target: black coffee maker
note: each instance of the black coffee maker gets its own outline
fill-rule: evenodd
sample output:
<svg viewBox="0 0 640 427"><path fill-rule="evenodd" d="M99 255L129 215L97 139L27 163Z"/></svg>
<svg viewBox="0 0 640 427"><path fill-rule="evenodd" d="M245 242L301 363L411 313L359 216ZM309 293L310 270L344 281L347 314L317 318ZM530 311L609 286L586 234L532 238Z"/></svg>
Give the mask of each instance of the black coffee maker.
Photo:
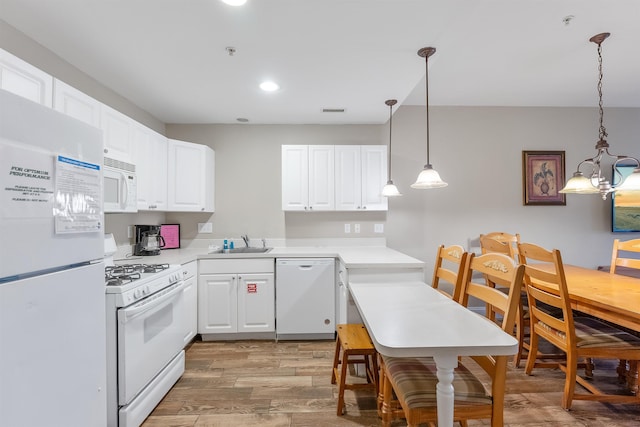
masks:
<svg viewBox="0 0 640 427"><path fill-rule="evenodd" d="M159 255L161 251L161 248L165 246L164 238L160 234L161 225L134 225L135 239L134 251L133 255L138 256L146 256Z"/></svg>

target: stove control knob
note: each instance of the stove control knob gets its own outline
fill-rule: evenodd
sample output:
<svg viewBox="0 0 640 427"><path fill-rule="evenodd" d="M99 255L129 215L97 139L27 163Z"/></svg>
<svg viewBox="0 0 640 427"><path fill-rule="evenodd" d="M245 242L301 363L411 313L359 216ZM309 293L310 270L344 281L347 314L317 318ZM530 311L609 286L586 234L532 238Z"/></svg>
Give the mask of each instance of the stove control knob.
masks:
<svg viewBox="0 0 640 427"><path fill-rule="evenodd" d="M136 289L134 292L134 298L139 298L141 296L141 292L140 289Z"/></svg>
<svg viewBox="0 0 640 427"><path fill-rule="evenodd" d="M146 286L144 290L144 294L148 295L149 293L150 295L150 290L149 286Z"/></svg>

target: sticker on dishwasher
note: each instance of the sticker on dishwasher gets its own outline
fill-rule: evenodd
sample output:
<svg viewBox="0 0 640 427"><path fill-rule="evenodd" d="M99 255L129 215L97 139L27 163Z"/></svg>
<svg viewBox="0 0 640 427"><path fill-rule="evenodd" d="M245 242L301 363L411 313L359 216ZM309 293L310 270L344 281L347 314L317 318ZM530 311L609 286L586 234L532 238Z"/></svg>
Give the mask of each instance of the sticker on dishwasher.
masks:
<svg viewBox="0 0 640 427"><path fill-rule="evenodd" d="M257 283L247 283L247 293L249 294L253 293L257 293Z"/></svg>

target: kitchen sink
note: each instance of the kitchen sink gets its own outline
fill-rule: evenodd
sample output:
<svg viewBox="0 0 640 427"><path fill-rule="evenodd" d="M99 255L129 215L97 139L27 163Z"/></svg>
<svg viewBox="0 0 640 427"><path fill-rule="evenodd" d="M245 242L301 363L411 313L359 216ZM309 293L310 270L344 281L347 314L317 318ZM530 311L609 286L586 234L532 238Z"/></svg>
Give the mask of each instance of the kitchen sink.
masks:
<svg viewBox="0 0 640 427"><path fill-rule="evenodd" d="M224 253L233 254L256 253L266 253L272 250L272 248L245 247L239 247L241 248L236 248L230 249L227 251L219 250L211 253L221 254Z"/></svg>

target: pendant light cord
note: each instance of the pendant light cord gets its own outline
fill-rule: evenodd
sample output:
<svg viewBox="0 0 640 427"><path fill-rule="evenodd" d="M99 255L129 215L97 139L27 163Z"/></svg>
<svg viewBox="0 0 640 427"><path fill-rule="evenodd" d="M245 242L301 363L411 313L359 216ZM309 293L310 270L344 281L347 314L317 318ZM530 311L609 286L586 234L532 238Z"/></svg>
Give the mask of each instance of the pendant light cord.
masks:
<svg viewBox="0 0 640 427"><path fill-rule="evenodd" d="M393 104L390 104L389 107L390 111L389 128L389 152L387 158L388 156L388 175L389 173L388 180L392 179L391 178L391 153L392 133L392 112Z"/></svg>
<svg viewBox="0 0 640 427"><path fill-rule="evenodd" d="M425 56L426 71L425 75L426 97L426 113L427 135L427 147L426 151L427 157L427 165L430 165L430 155L429 150L430 146L429 141L430 128L429 119L429 95L428 72L428 55Z"/></svg>
<svg viewBox="0 0 640 427"><path fill-rule="evenodd" d="M391 154L392 134L392 115L393 115L392 111L393 107L398 101L394 99L390 99L384 102L389 108L389 151L387 156L388 160L388 180L391 181Z"/></svg>

